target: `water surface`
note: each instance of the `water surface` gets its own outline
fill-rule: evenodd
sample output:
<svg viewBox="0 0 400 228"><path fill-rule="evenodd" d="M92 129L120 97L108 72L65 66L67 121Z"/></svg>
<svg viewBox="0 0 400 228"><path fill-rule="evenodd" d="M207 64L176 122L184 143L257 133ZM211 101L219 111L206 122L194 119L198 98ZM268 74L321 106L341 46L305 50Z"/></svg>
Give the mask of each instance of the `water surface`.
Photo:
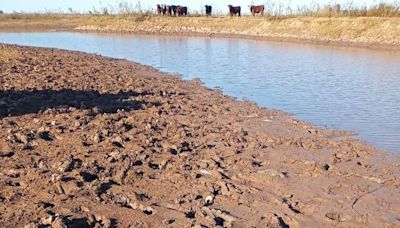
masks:
<svg viewBox="0 0 400 228"><path fill-rule="evenodd" d="M95 53L108 56L127 59L156 67L163 71L182 74L184 79L200 78L208 87L221 87L225 94L241 99L246 98L254 101L261 106L274 108L293 113L295 117L323 127L342 129L357 132L359 137L380 148L400 153L400 52L393 52L385 50L371 50L359 48L342 48L326 46L319 46L233 39L188 37L144 36L128 35L91 34L60 32L52 33L0 33L0 42L43 47L51 47Z"/></svg>

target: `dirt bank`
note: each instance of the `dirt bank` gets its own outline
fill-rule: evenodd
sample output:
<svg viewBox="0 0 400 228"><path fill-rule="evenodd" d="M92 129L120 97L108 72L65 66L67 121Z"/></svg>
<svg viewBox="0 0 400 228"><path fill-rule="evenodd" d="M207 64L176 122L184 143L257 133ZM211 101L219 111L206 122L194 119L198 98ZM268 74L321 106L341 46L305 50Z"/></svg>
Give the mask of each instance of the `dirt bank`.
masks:
<svg viewBox="0 0 400 228"><path fill-rule="evenodd" d="M0 32L33 32L38 31L61 30L71 30L76 27L80 25L85 21L89 19L89 16L81 15L50 14L17 14L0 14Z"/></svg>
<svg viewBox="0 0 400 228"><path fill-rule="evenodd" d="M193 35L253 39L292 42L300 42L330 45L352 46L393 49L400 50L400 18L357 17L347 18L342 17L338 18L299 17L279 19L271 19L260 17L256 18L250 17L237 18L221 17L210 17L212 18L198 17L179 18L171 17L144 17L113 17L93 18L85 24L74 28L79 31L122 32L155 34Z"/></svg>
<svg viewBox="0 0 400 228"><path fill-rule="evenodd" d="M57 227L114 227L165 227L214 226L237 227L396 227L400 226L399 156L381 152L344 136L343 132L319 129L290 117L282 112L260 108L251 103L238 101L222 95L220 91L207 89L198 81L183 81L179 77L164 74L152 68L126 61L81 53L39 48L8 46L18 51L19 59L0 64L0 227L37 227L42 225Z"/></svg>
<svg viewBox="0 0 400 228"><path fill-rule="evenodd" d="M252 17L232 18L220 16L216 17L167 17L144 15L111 16L73 15L30 15L18 14L0 16L0 31L36 31L72 29L78 31L105 32L116 32L150 34L156 34L224 37L296 42L312 43L316 44L380 48L400 50L400 18L396 17L297 17L280 19L263 17Z"/></svg>

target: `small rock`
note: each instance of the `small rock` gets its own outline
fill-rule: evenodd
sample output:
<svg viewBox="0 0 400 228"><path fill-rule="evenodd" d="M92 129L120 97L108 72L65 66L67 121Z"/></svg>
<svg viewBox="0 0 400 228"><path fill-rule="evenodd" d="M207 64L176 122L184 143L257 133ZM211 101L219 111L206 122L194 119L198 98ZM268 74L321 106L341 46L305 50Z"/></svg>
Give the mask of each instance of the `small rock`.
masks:
<svg viewBox="0 0 400 228"><path fill-rule="evenodd" d="M46 168L45 164L42 160L40 161L39 162L37 166L39 169L43 169Z"/></svg>
<svg viewBox="0 0 400 228"><path fill-rule="evenodd" d="M212 173L207 170L203 169L200 169L199 172L200 174L207 175L212 175Z"/></svg>
<svg viewBox="0 0 400 228"><path fill-rule="evenodd" d="M13 136L15 137L15 141L19 143L28 144L29 141L27 136L23 135L19 133L17 133Z"/></svg>
<svg viewBox="0 0 400 228"><path fill-rule="evenodd" d="M342 222L347 221L351 219L351 217L347 215L342 214L344 213L334 212L329 212L331 213L326 213L326 215L325 216L330 219L335 221Z"/></svg>
<svg viewBox="0 0 400 228"><path fill-rule="evenodd" d="M52 228L65 228L69 227L65 224L65 222L62 218L58 217L59 218L56 218L54 222L52 224Z"/></svg>
<svg viewBox="0 0 400 228"><path fill-rule="evenodd" d="M231 222L236 220L236 217L235 217L228 212L215 209L212 209L212 211L215 217L219 217L223 219L225 220L223 221Z"/></svg>
<svg viewBox="0 0 400 228"><path fill-rule="evenodd" d="M375 182L379 184L381 184L385 183L385 180L382 179L377 177L369 176L363 176L363 178L370 181Z"/></svg>
<svg viewBox="0 0 400 228"><path fill-rule="evenodd" d="M121 158L121 155L119 151L114 151L110 153L108 158L107 160L111 162L114 162L120 159L118 158Z"/></svg>
<svg viewBox="0 0 400 228"><path fill-rule="evenodd" d="M53 223L54 219L55 218L51 215L48 217L44 217L41 219L41 223L44 225L51 225Z"/></svg>
<svg viewBox="0 0 400 228"><path fill-rule="evenodd" d="M38 228L39 226L32 222L24 226L24 228Z"/></svg>
<svg viewBox="0 0 400 228"><path fill-rule="evenodd" d="M122 148L123 146L123 139L119 136L117 136L111 140L111 143L115 146Z"/></svg>
<svg viewBox="0 0 400 228"><path fill-rule="evenodd" d="M93 140L95 143L99 143L103 141L104 140L104 136L103 138L102 134L98 133L93 136Z"/></svg>
<svg viewBox="0 0 400 228"><path fill-rule="evenodd" d="M101 134L104 136L110 136L110 134L109 130L105 129L103 129L102 131L101 129Z"/></svg>
<svg viewBox="0 0 400 228"><path fill-rule="evenodd" d="M102 220L103 227L106 228L111 228L112 227L112 223L111 219L105 218Z"/></svg>
<svg viewBox="0 0 400 228"><path fill-rule="evenodd" d="M53 141L55 137L48 131L40 131L38 132L39 138L40 138L47 141Z"/></svg>
<svg viewBox="0 0 400 228"><path fill-rule="evenodd" d="M81 125L80 121L76 120L74 123L75 128L76 127L80 127Z"/></svg>
<svg viewBox="0 0 400 228"><path fill-rule="evenodd" d="M58 194L64 194L65 192L61 184L58 182L57 184L56 182L55 188L56 186L56 190Z"/></svg>
<svg viewBox="0 0 400 228"><path fill-rule="evenodd" d="M154 209L152 207L148 206L142 210L144 214L148 215L152 215L154 211Z"/></svg>
<svg viewBox="0 0 400 228"><path fill-rule="evenodd" d="M56 183L62 179L62 175L59 175L54 173L54 174L51 175L51 181L52 183Z"/></svg>
<svg viewBox="0 0 400 228"><path fill-rule="evenodd" d="M267 170L262 170L258 171L258 173L265 174L272 177L276 177L285 178L285 177L284 173L278 172L277 170L271 169L265 169Z"/></svg>
<svg viewBox="0 0 400 228"><path fill-rule="evenodd" d="M90 212L90 209L89 208L85 206L81 206L81 210L84 212Z"/></svg>
<svg viewBox="0 0 400 228"><path fill-rule="evenodd" d="M60 172L63 173L68 171L69 170L70 170L71 165L71 161L69 160L67 160L65 161L59 165L60 166L56 169Z"/></svg>
<svg viewBox="0 0 400 228"><path fill-rule="evenodd" d="M18 171L14 169L10 169L7 173L8 176L11 177L15 178L20 176L19 172Z"/></svg>
<svg viewBox="0 0 400 228"><path fill-rule="evenodd" d="M121 136L117 136L111 141L113 142L117 142L122 144L123 140Z"/></svg>
<svg viewBox="0 0 400 228"><path fill-rule="evenodd" d="M133 202L131 200L128 204L129 208L130 206L131 208L136 210L137 208L138 210L138 206L137 202Z"/></svg>
<svg viewBox="0 0 400 228"><path fill-rule="evenodd" d="M87 219L90 226L94 226L92 225L96 224L97 221L94 215L92 214L88 214Z"/></svg>
<svg viewBox="0 0 400 228"><path fill-rule="evenodd" d="M66 183L63 183L62 185L62 189L66 195L73 195L74 193L79 191L80 189L75 182L71 181L70 181Z"/></svg>

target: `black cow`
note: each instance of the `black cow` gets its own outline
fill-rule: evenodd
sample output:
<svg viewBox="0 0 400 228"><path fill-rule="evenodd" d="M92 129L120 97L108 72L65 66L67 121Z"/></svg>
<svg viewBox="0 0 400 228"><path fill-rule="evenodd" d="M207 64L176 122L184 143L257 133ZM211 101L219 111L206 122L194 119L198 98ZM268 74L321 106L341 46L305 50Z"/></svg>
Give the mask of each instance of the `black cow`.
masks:
<svg viewBox="0 0 400 228"><path fill-rule="evenodd" d="M188 8L185 6L177 6L176 8L176 12L177 16L186 16L188 13Z"/></svg>
<svg viewBox="0 0 400 228"><path fill-rule="evenodd" d="M177 6L175 5L171 5L167 7L167 11L170 16L174 15L175 16L176 16L177 10Z"/></svg>
<svg viewBox="0 0 400 228"><path fill-rule="evenodd" d="M264 15L264 5L250 5L249 7L251 12L254 17L255 15L256 14Z"/></svg>
<svg viewBox="0 0 400 228"><path fill-rule="evenodd" d="M241 8L240 6L236 6L228 5L229 9L229 12L231 17L237 14L240 18L241 15Z"/></svg>
<svg viewBox="0 0 400 228"><path fill-rule="evenodd" d="M210 5L205 5L205 9L207 17L208 16L210 16L212 12L212 6Z"/></svg>

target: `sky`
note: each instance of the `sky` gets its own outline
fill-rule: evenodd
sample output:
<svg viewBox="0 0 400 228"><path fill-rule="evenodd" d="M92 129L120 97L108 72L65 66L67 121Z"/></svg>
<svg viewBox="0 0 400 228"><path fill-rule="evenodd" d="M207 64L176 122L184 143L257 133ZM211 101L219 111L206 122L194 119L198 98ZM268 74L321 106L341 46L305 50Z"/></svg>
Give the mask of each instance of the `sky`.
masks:
<svg viewBox="0 0 400 228"><path fill-rule="evenodd" d="M224 13L227 12L227 5L229 4L242 6L243 9L252 4L275 4L282 3L285 7L289 6L293 8L297 8L297 6L310 5L317 3L322 6L328 4L338 3L339 4L347 4L351 2L355 5L367 5L377 4L381 2L394 2L397 0L140 0L79 0L0 0L0 10L10 13L14 11L19 12L35 12L58 11L68 12L69 8L77 12L87 12L94 8L99 9L103 6L115 6L122 1L131 3L131 4L135 5L140 1L141 8L147 10L154 9L156 4L165 4L184 5L188 6L189 10L196 11L201 11L203 6L206 4L212 5L214 9Z"/></svg>

